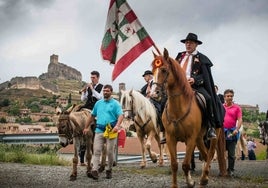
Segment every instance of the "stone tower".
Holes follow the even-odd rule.
[[[50,56],[50,63],[58,63],[58,55],[53,54],[53,55]]]

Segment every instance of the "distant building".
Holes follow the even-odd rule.
[[[259,113],[259,106],[258,105],[254,106],[250,105],[241,104],[238,106],[240,106],[242,110],[244,110],[255,113]]]

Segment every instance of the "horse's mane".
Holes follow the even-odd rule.
[[[185,73],[181,67],[178,61],[175,60],[171,58],[169,58],[170,64],[172,65],[171,67],[171,71],[172,71],[174,76],[178,82],[178,84],[181,88],[186,96],[188,97],[192,97],[193,95],[193,90],[187,80],[186,77]]]
[[[144,123],[145,122],[147,121],[149,116],[153,116],[152,119],[156,119],[156,110],[152,103],[151,104],[150,100],[145,97],[139,92],[135,90],[132,90],[132,94],[135,101],[133,101],[136,108],[142,110],[141,114],[140,112],[139,114]]]

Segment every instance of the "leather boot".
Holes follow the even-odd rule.
[[[207,132],[207,138],[210,139],[216,139],[217,138],[215,129],[212,127],[210,127]]]

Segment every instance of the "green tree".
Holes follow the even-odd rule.
[[[18,105],[16,104],[14,105],[12,105],[8,112],[9,114],[15,116],[19,116],[20,114],[20,109]]]
[[[50,103],[48,99],[42,99],[40,102],[41,105],[49,105]]]
[[[10,103],[9,99],[3,99],[0,103],[0,107],[5,107],[10,105]]]
[[[0,119],[0,123],[7,123],[7,122],[6,118],[2,117]]]
[[[51,120],[47,117],[43,117],[45,118],[40,118],[39,122],[49,122]]]
[[[33,120],[29,117],[25,117],[23,118],[18,118],[17,117],[16,122],[21,123],[21,122],[26,123],[31,123],[32,121]]]

